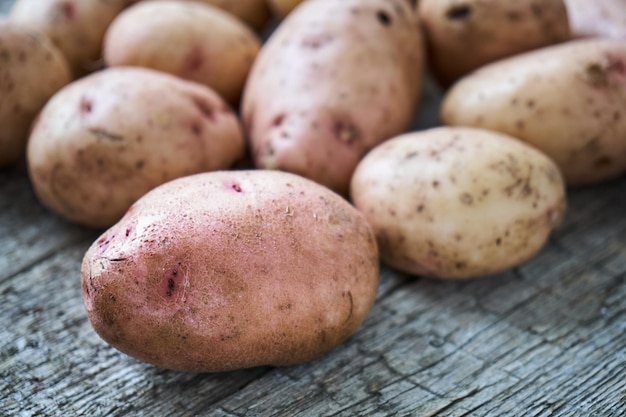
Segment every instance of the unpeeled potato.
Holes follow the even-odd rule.
[[[195,2],[160,0],[139,3],[125,10],[113,22],[107,31],[104,42],[104,61],[109,66],[140,66],[162,71],[209,86],[217,92],[227,101],[233,105],[238,103],[248,74],[261,45],[260,41],[256,34],[236,17],[216,7]]]
[[[214,91],[202,85],[186,81],[165,73],[143,68],[122,67],[107,69],[73,82],[55,94],[45,106],[32,130],[27,146],[27,160],[30,176],[37,196],[45,206],[68,220],[93,227],[107,227],[115,223],[138,198],[154,187],[175,178],[200,172],[229,168],[244,155],[245,147],[241,126],[234,112]]]
[[[468,126],[488,129],[504,133],[520,139],[541,150],[553,159],[562,171],[568,185],[575,186],[596,184],[619,176],[626,172],[626,43],[620,40],[596,38],[574,41],[533,51],[503,60],[482,68],[461,80],[448,91],[441,106],[441,119],[443,124],[453,126]]]
[[[481,129],[442,127],[398,136],[376,147],[359,164],[351,181],[351,194],[354,204],[371,224],[378,239],[382,261],[395,268],[409,273],[447,279],[466,279],[501,272],[528,260],[542,248],[551,232],[562,220],[566,207],[564,182],[557,166],[544,154],[512,137]]]
[[[37,114],[51,96],[72,80],[66,58],[44,35],[6,20],[0,20],[0,167],[16,162],[24,155],[30,127]]]
[[[330,350],[353,334],[366,317],[376,298],[379,276],[377,246],[369,225],[355,208],[333,192],[299,176],[281,172],[256,170],[205,173],[174,180],[151,191],[134,204],[124,218],[95,241],[84,256],[81,273],[84,302],[91,323],[98,334],[117,349],[141,360],[170,369],[198,372],[216,372],[263,365],[291,365],[310,360]]]
[[[131,0],[17,0],[12,7],[9,17],[11,21],[27,26],[48,36],[52,41],[64,54],[76,79],[98,68],[100,64],[102,41],[107,28],[116,16],[129,4]]]
[[[477,68],[495,60],[545,46],[566,41],[571,38],[567,11],[563,0],[419,0],[420,18],[423,24],[428,48],[430,68],[440,83],[447,87],[459,78]]]

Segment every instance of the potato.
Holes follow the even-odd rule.
[[[270,7],[276,14],[279,18],[283,18],[289,14],[294,8],[300,4],[304,0],[268,0]]]
[[[614,38],[626,40],[626,1],[622,0],[565,0],[566,5],[568,10],[568,14],[573,34],[577,37],[593,37],[597,36]]]
[[[51,42],[41,34],[4,20],[0,20],[0,90],[0,167],[6,166],[19,160],[24,155],[30,126],[39,111],[54,93],[71,81],[71,75],[65,58]]]
[[[457,0],[420,0],[419,5],[419,14],[424,26],[429,55],[429,62],[433,73],[442,85],[448,86],[462,76],[481,66],[498,59],[541,47],[571,39],[567,13],[563,0]]]
[[[127,9],[116,18],[107,31],[104,43],[104,58],[107,66],[142,66],[170,73],[177,76],[204,84],[212,88],[230,103],[234,105],[238,103],[247,76],[261,45],[260,41],[256,34],[243,23],[230,14],[215,7],[200,3],[165,0],[140,3]]]
[[[42,203],[55,212],[72,221],[94,227],[107,227],[118,221],[134,201],[154,187],[174,178],[205,171],[225,169],[244,156],[245,148],[242,129],[234,113],[216,93],[202,85],[182,80],[170,75],[147,69],[129,67],[108,69],[74,82],[57,93],[44,108],[31,134],[27,149],[28,168],[35,191]]]
[[[369,153],[358,166],[351,183],[352,201],[372,226],[378,239],[382,261],[393,267],[409,273],[448,279],[471,278],[499,272],[518,265],[533,256],[544,244],[553,228],[559,224],[565,212],[565,189],[559,170],[549,158],[531,147],[513,138],[481,129],[440,127],[425,131],[401,135],[380,145]]]
[[[448,92],[442,105],[441,118],[444,124],[454,126],[471,126],[490,129],[514,136],[540,149],[554,159],[562,171],[569,186],[596,184],[619,176],[626,171],[626,42],[608,39],[578,41],[546,48],[494,63],[463,79]]]
[[[103,37],[108,26],[114,18],[131,0],[16,0],[10,12],[10,20],[17,23],[26,25],[47,35],[66,57],[75,78],[82,76],[91,71],[98,68]]]
[[[226,11],[240,19],[254,29],[258,31],[264,28],[270,20],[271,14],[266,0],[193,0],[194,2],[198,2],[214,6]],[[151,0],[131,0],[135,3],[140,2],[146,2]]]
[[[415,10],[407,2],[400,0],[312,0],[303,3],[286,18],[262,49],[254,65],[245,88],[242,103],[243,120],[249,136],[256,167],[268,169],[278,169],[303,175],[340,193],[347,194],[351,175],[358,162],[367,151],[380,142],[408,129],[416,109],[422,84],[423,62],[422,37]]]
[[[136,202],[121,221],[104,233],[85,253],[81,273],[84,302],[91,324],[102,338],[120,351],[146,362],[170,369],[196,372],[221,371],[265,365],[291,365],[310,360],[332,349],[355,332],[375,302],[379,277],[377,245],[371,229],[357,210],[336,194],[304,178],[288,173],[258,170],[205,173],[175,180],[154,189]]]

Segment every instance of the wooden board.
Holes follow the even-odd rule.
[[[537,257],[515,270],[470,282],[445,282],[406,276],[384,268],[377,303],[361,329],[350,340],[314,362],[287,368],[266,367],[218,374],[191,374],[163,370],[131,359],[108,346],[91,330],[82,305],[79,270],[83,253],[100,232],[66,223],[42,207],[34,197],[23,162],[0,173],[0,415],[6,416],[389,416],[626,416],[626,177],[594,188],[571,191],[567,220]],[[437,90],[431,86],[425,91],[424,106],[417,123],[420,128],[436,123]],[[10,1],[0,0],[0,12],[5,12]]]

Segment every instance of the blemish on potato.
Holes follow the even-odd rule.
[[[93,109],[93,104],[91,100],[84,96],[82,96],[80,102],[80,113],[91,113]]]
[[[319,49],[324,46],[330,43],[334,39],[331,35],[324,33],[317,34],[311,35],[306,37],[302,40],[301,45],[306,48],[313,49]]]
[[[340,141],[345,143],[350,144],[354,143],[359,137],[359,132],[357,128],[351,123],[343,121],[336,121],[333,127],[333,132],[336,138]]]
[[[598,158],[593,162],[594,167],[599,168],[605,168],[611,165],[612,164],[612,160],[610,157],[606,156],[602,156]]]
[[[211,106],[202,99],[194,96],[191,98],[195,106],[200,112],[203,116],[213,122],[215,121],[215,115],[213,110]]]
[[[61,12],[64,17],[69,20],[73,19],[75,16],[75,7],[73,3],[69,1],[65,1],[60,4],[60,6]]]
[[[590,63],[585,69],[585,75],[588,82],[594,86],[599,87],[604,87],[608,86],[608,78],[606,70],[601,64],[597,63]]]
[[[204,62],[204,53],[203,49],[199,46],[195,44],[188,53],[184,60],[184,67],[187,72],[194,72],[199,70],[203,66]]]
[[[191,125],[191,129],[194,135],[197,136],[201,136],[203,132],[202,127],[202,126],[196,123],[194,123]]]
[[[163,285],[163,295],[167,298],[172,298],[178,291],[182,283],[183,278],[183,274],[180,268],[180,262],[178,265],[169,269],[165,274],[162,285]]]
[[[472,205],[474,200],[471,194],[467,193],[462,193],[459,197],[460,200],[463,204],[468,205]]]
[[[390,26],[392,23],[392,19],[390,15],[386,12],[382,10],[379,10],[376,14],[376,16],[379,22],[384,26]]]
[[[446,17],[451,20],[460,20],[467,19],[472,14],[472,9],[469,5],[465,4],[460,4],[452,7],[448,9],[446,13]]]
[[[283,113],[282,113],[278,115],[272,120],[272,126],[277,127],[281,126],[284,121],[286,117],[287,116]]]
[[[103,128],[91,128],[87,130],[91,134],[98,140],[104,140],[114,142],[120,142],[124,140],[123,136],[110,132]]]

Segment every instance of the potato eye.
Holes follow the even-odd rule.
[[[392,22],[392,20],[388,13],[385,13],[387,12],[380,10],[382,11],[378,11],[377,16],[378,21],[385,26],[389,26]]]
[[[471,14],[472,10],[470,6],[465,4],[460,4],[462,5],[457,5],[452,7],[447,11],[446,16],[448,19],[455,20],[460,20],[468,18]]]

